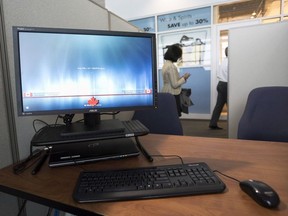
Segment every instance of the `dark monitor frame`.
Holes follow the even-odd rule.
[[[103,125],[100,117],[102,112],[108,112],[131,111],[141,109],[153,109],[157,107],[157,66],[156,43],[156,38],[155,34],[151,33],[117,31],[113,31],[80,29],[53,28],[31,27],[14,26],[13,29],[14,53],[16,90],[17,102],[16,101],[17,106],[18,116],[51,115],[59,115],[64,114],[68,118],[68,122],[61,132],[65,136],[73,134],[84,135],[88,132],[90,136],[92,130],[98,130],[97,134],[101,133],[102,128],[106,133],[110,126],[112,131],[118,131],[120,134],[123,128],[119,127],[119,122],[113,121],[105,122]],[[136,37],[144,37],[151,39],[152,71],[152,84],[153,104],[146,106],[133,106],[113,107],[101,109],[102,108],[97,108],[61,110],[38,111],[28,112],[23,112],[23,103],[21,81],[21,69],[19,43],[19,39],[18,37],[20,32],[31,32],[65,34],[81,34],[104,35],[113,36]],[[76,126],[71,124],[74,114],[82,114],[84,115],[84,123],[78,122]],[[104,125],[104,129],[100,126]]]
[[[134,32],[114,31],[96,30],[76,29],[54,28],[30,27],[24,27],[14,26],[13,29],[14,53],[15,71],[17,106],[18,116],[48,115],[55,114],[64,114],[95,113],[108,112],[127,111],[131,111],[139,109],[153,108],[157,107],[157,69],[156,42],[156,38],[155,34],[149,33]],[[25,112],[23,111],[23,107],[21,83],[21,69],[19,51],[18,36],[19,32],[40,32],[48,33],[81,34],[102,35],[113,36],[136,37],[144,37],[151,38],[152,54],[151,52],[152,57],[153,83],[153,90],[152,94],[154,94],[153,100],[153,104],[150,106],[132,106],[114,107],[106,108],[102,109],[101,107],[84,109],[58,110],[41,111]]]

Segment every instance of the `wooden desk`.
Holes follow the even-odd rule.
[[[154,157],[154,163],[150,163],[142,156],[126,159],[93,163],[80,166],[74,166],[54,168],[49,168],[46,164],[37,175],[30,175],[31,169],[19,175],[12,174],[12,166],[7,167],[0,170],[0,191],[68,212],[73,214],[84,215],[96,215],[96,213],[106,215],[174,215],[214,215],[231,215],[235,216],[240,215],[262,215],[288,215],[288,143],[284,143],[240,140],[178,136],[155,135],[151,134],[140,138],[143,145],[152,155],[180,155],[184,160],[184,162],[197,162],[204,161],[213,169],[219,170],[240,180],[248,179],[250,178],[264,181],[273,187],[278,193],[282,202],[277,210],[272,210],[261,207],[243,192],[236,181],[220,176],[227,186],[227,190],[222,194],[218,194],[169,198],[132,201],[98,203],[80,204],[75,202],[72,198],[72,193],[80,171],[84,169],[87,170],[114,168],[121,168],[180,163],[179,159],[175,158]]]

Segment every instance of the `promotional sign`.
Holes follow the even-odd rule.
[[[167,32],[158,35],[158,63],[159,67],[162,67],[164,63],[164,54],[167,50],[168,46],[174,44],[178,44],[181,46],[183,53],[181,62],[178,62],[178,66],[182,67],[186,67],[204,65],[211,65],[211,36],[210,27],[208,28],[201,28],[193,29],[185,31]]]
[[[157,17],[158,31],[165,31],[176,30],[194,27],[208,25],[212,24],[211,23],[211,7],[207,7],[203,8],[196,9],[180,12],[163,15]]]
[[[154,17],[151,17],[147,18],[134,20],[128,21],[132,24],[136,26],[141,29],[142,29],[146,32],[149,32],[154,33],[155,31],[155,19]]]

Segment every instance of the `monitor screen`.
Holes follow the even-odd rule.
[[[157,90],[156,77],[156,55],[155,34],[149,33],[70,29],[27,27],[13,27],[17,100],[18,115],[22,116],[56,114],[85,113],[95,113],[118,111],[125,111],[155,107]]]

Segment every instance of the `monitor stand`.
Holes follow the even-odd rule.
[[[117,119],[100,120],[100,113],[94,114],[84,114],[84,122],[76,122],[72,123],[73,113],[70,117],[69,121],[64,121],[66,125],[55,126],[51,125],[46,126],[39,130],[33,137],[31,141],[31,145],[36,146],[42,146],[55,145],[74,142],[90,141],[93,140],[108,139],[126,137],[127,130],[121,121]]]
[[[120,133],[124,133],[125,129],[121,121],[117,119],[113,119],[101,120],[100,115],[100,113],[85,113],[84,116],[84,122],[78,122],[72,123],[69,121],[67,121],[66,126],[60,135],[63,137],[79,136],[92,135],[97,135],[110,134],[112,135]]]

